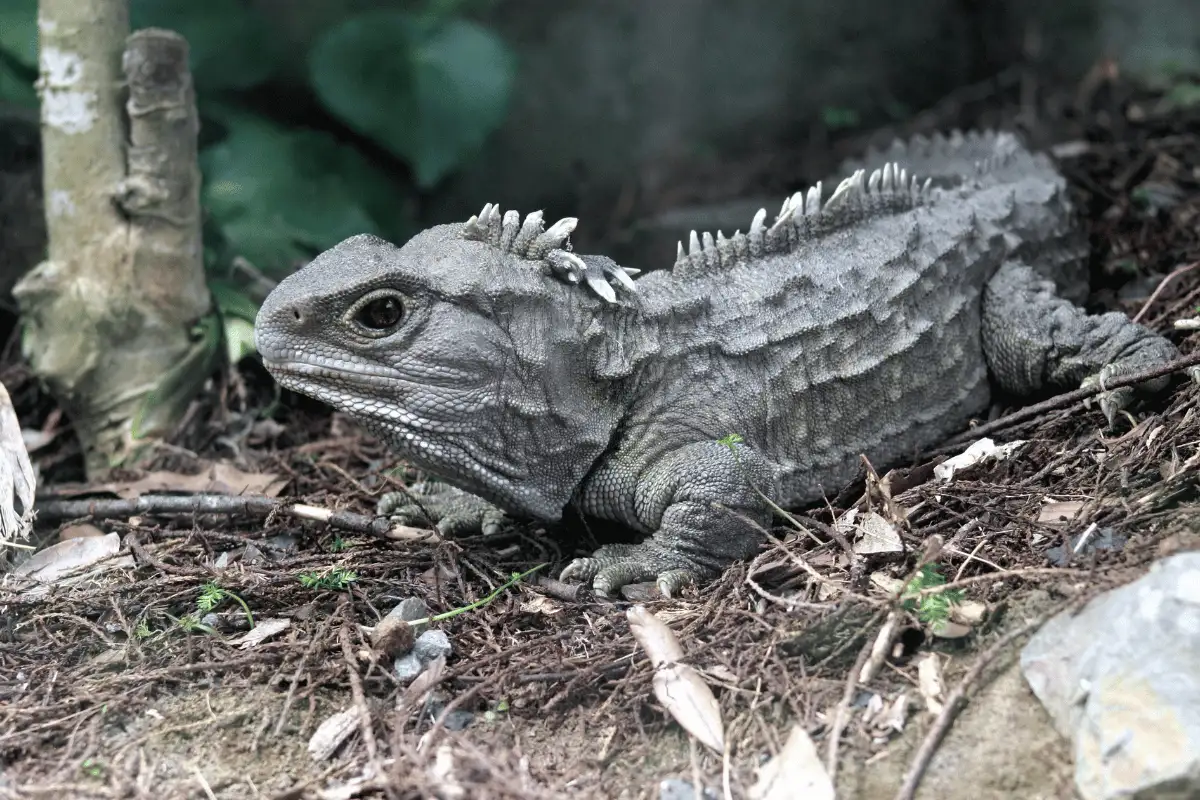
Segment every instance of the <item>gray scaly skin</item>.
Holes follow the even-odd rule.
[[[772,514],[756,487],[782,506],[800,506],[841,488],[858,476],[861,453],[882,468],[946,438],[988,407],[995,387],[1026,397],[1160,364],[1178,356],[1174,345],[1118,313],[1089,316],[1071,301],[1084,296],[1083,242],[1072,225],[1064,181],[1044,156],[1028,153],[1010,134],[984,133],[915,140],[872,155],[829,194],[819,185],[788,198],[773,223],[760,210],[746,234],[693,236],[671,269],[636,275],[605,257],[572,253],[570,217],[545,229],[540,211],[525,217],[489,205],[468,223],[434,226],[399,247],[367,234],[347,239],[280,283],[263,304],[256,323],[256,343],[266,366],[282,385],[346,411],[413,464],[452,485],[381,502],[381,510],[409,522],[431,517],[446,534],[497,529],[504,514],[555,523],[567,505],[651,535],[639,544],[608,546],[565,567],[562,579],[590,581],[600,594],[652,578],[667,595],[756,553],[761,536],[746,520],[766,526]],[[1101,395],[1108,419],[1131,400],[1128,390]]]

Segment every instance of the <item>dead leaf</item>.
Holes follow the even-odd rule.
[[[758,779],[747,793],[752,800],[792,800],[797,797],[806,800],[835,800],[834,788],[813,742],[803,727],[796,723],[792,728],[784,747],[760,769]]]
[[[936,637],[944,639],[952,639],[963,638],[969,635],[973,632],[973,626],[962,624],[948,619],[935,622],[930,625],[930,632]]]
[[[466,790],[458,780],[456,775],[457,771],[453,751],[448,744],[438,746],[433,763],[428,768],[428,773],[435,787],[439,800],[459,800],[467,796]]]
[[[103,531],[94,525],[86,523],[72,525],[68,525],[61,530],[58,537],[60,541],[65,541],[78,538],[97,537],[106,535]]]
[[[973,443],[965,451],[946,460],[934,468],[934,476],[943,483],[951,481],[957,472],[971,468],[989,460],[1000,461],[1011,456],[1026,443],[1023,439],[997,446],[991,438],[983,438]]]
[[[337,749],[358,727],[358,712],[354,709],[349,709],[335,714],[324,720],[310,739],[307,748],[311,758],[315,761],[323,761],[329,758]]]
[[[718,681],[723,681],[735,685],[739,682],[739,678],[733,671],[724,665],[718,664],[704,670],[705,674]]]
[[[544,595],[536,595],[521,603],[519,607],[522,612],[533,614],[539,614],[548,616],[552,616],[562,612],[563,606],[554,599]]]
[[[1075,519],[1083,508],[1084,500],[1070,500],[1068,501],[1053,501],[1045,503],[1039,511],[1037,522],[1044,525],[1061,526],[1068,524]]]
[[[37,552],[26,561],[13,570],[12,574],[44,583],[51,583],[59,581],[69,573],[80,570],[118,553],[121,547],[120,536],[115,532],[103,536],[76,538],[57,543]]]
[[[206,467],[196,474],[185,474],[168,471],[157,471],[149,473],[135,481],[119,481],[96,485],[84,484],[57,487],[59,496],[68,497],[105,492],[110,492],[124,499],[132,499],[148,494],[171,492],[184,493],[257,494],[276,497],[289,480],[272,473],[253,473],[245,472],[225,462],[207,462]]]
[[[943,711],[944,687],[940,660],[935,653],[927,653],[920,657],[917,664],[918,672],[918,687],[925,702],[926,707],[930,714],[936,716]]]
[[[720,709],[712,690],[695,668],[681,662],[683,650],[672,630],[661,620],[643,606],[639,605],[627,610],[627,616],[631,631],[656,668],[653,683],[656,696],[670,715],[687,731],[703,744],[719,753],[724,753],[724,731]]]
[[[656,696],[664,707],[681,726],[703,744],[718,753],[724,753],[723,724],[718,703],[710,688],[697,670],[687,664],[678,663],[659,667],[656,671],[652,682]]]
[[[871,584],[880,589],[886,594],[891,595],[898,595],[903,590],[905,583],[903,579],[897,578],[878,571],[869,575],[869,580]]]
[[[850,509],[835,523],[838,530],[847,533],[856,532],[857,536],[852,549],[856,555],[905,552],[898,528],[881,515],[873,511],[868,511],[860,517],[855,513],[857,509]]]
[[[881,716],[880,723],[885,732],[890,731],[902,733],[907,719],[908,697],[906,693],[901,693],[887,707],[885,713]]]
[[[267,639],[280,633],[290,627],[291,620],[283,618],[267,618],[256,622],[254,627],[240,637],[233,640],[230,644],[236,644],[240,649],[244,650],[254,647]]]
[[[956,603],[950,606],[949,613],[950,619],[961,624],[972,626],[982,623],[987,617],[989,610],[987,604],[977,601],[967,600],[960,603]]]
[[[641,604],[627,610],[627,617],[632,634],[645,651],[656,668],[682,660],[683,650],[677,638],[668,626]]]
[[[270,473],[253,473],[245,472],[225,462],[213,462],[199,473],[190,475],[167,471],[152,472],[134,482],[114,482],[92,488],[112,492],[123,499],[132,499],[143,495],[167,492],[231,494],[259,494],[271,497],[277,496],[287,483],[287,479],[280,479],[278,475]]]

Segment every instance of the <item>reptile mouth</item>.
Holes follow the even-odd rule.
[[[275,356],[263,353],[262,358],[264,367],[271,373],[286,376],[350,376],[358,378],[386,377],[391,378],[397,377],[394,370],[362,363],[351,364],[344,360],[336,359],[299,360],[292,358]]]

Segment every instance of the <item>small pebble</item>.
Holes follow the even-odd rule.
[[[430,616],[428,607],[422,599],[415,597],[411,597],[404,600],[395,607],[389,615],[396,614],[402,619],[410,622],[415,620],[424,619]],[[414,636],[419,636],[429,629],[429,623],[427,622],[413,626]]]
[[[401,682],[407,684],[414,680],[423,670],[425,665],[414,652],[410,652],[394,660],[394,673]]]
[[[241,558],[242,563],[251,565],[262,564],[267,560],[263,551],[252,543],[247,543],[242,553]]]
[[[472,712],[463,710],[455,710],[448,713],[444,725],[447,730],[454,731],[459,731],[464,729],[470,725],[475,716]]]
[[[413,653],[425,664],[444,656],[449,656],[452,651],[452,645],[447,635],[443,630],[431,629],[423,633],[417,638],[413,647]]]

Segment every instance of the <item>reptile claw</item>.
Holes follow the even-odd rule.
[[[593,558],[576,558],[560,572],[559,581],[564,582],[577,581],[581,583],[591,582],[600,569],[600,564]]]
[[[675,597],[682,589],[697,582],[697,574],[691,569],[684,567],[659,570],[654,566],[653,559],[647,559],[644,554],[640,558],[635,546],[610,545],[597,550],[596,557],[575,559],[560,573],[559,580],[564,582],[575,581],[586,583],[590,582],[594,592],[600,597],[611,597],[627,585],[654,579],[658,589],[665,598]]]
[[[406,492],[389,492],[381,496],[377,504],[377,514],[403,525],[431,525],[446,539],[478,534],[493,535],[500,532],[506,519],[504,512],[484,500],[445,484],[431,483],[416,483]]]
[[[1098,374],[1087,377],[1081,383],[1081,388],[1090,389],[1098,386],[1101,390],[1098,396],[1098,404],[1106,419],[1109,428],[1115,427],[1116,419],[1118,415],[1132,404],[1135,393],[1134,388],[1128,386],[1110,390],[1105,388],[1107,383],[1127,370],[1115,364],[1108,364],[1102,368]],[[1091,408],[1091,397],[1085,400],[1085,407]]]

